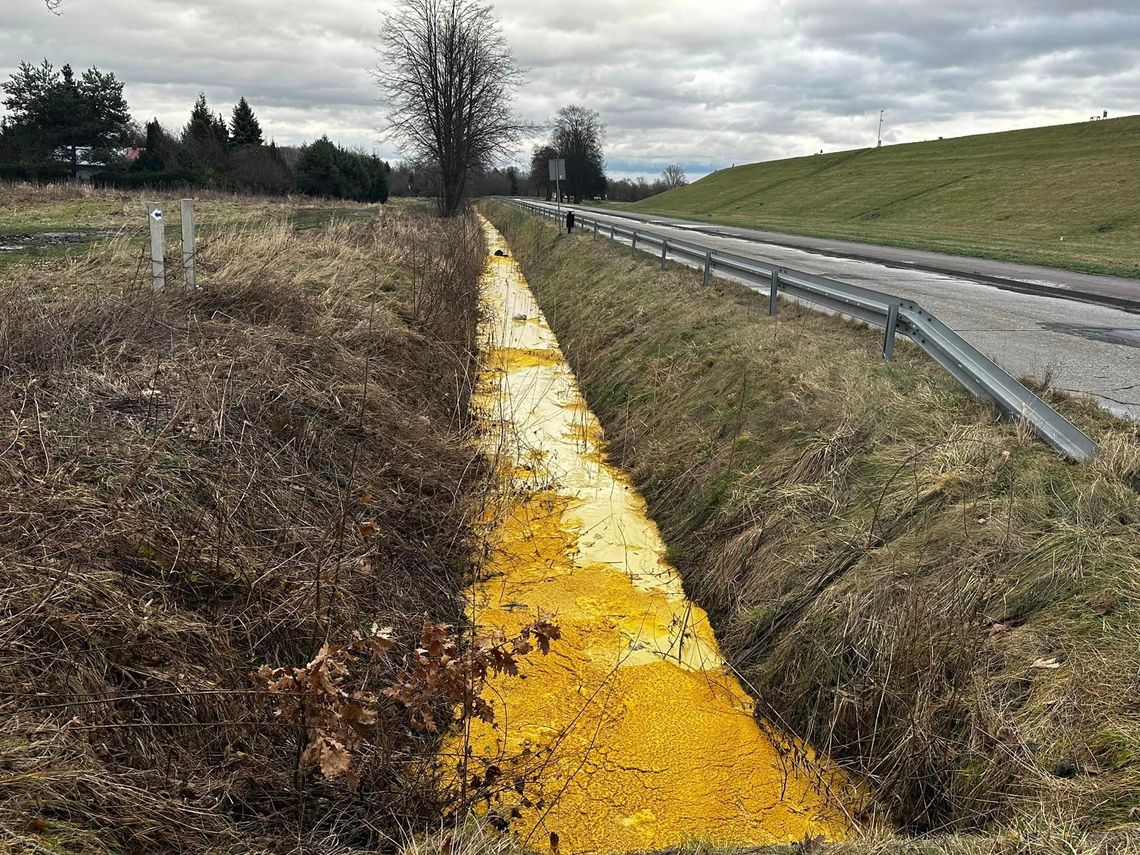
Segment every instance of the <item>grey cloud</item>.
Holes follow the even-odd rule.
[[[608,159],[622,173],[656,173],[666,162],[679,161],[694,170],[873,143],[879,108],[888,108],[885,140],[895,142],[1083,119],[1104,107],[1116,115],[1140,111],[1140,9],[1134,0],[623,0],[500,0],[495,5],[506,35],[530,80],[515,105],[529,119],[542,122],[565,103],[584,103],[600,111],[609,126]],[[392,0],[67,0],[62,18],[45,13],[41,0],[3,0],[7,7],[0,37],[0,73],[7,75],[21,59],[99,65],[120,75],[136,118],[156,115],[172,128],[182,125],[197,91],[205,91],[215,109],[223,112],[242,94],[251,101],[269,132],[282,142],[298,142],[326,132],[345,143],[374,146],[383,133],[382,104],[366,71],[375,63],[376,33]],[[382,142],[381,153],[396,158],[398,153]]]

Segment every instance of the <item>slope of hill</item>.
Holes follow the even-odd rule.
[[[1013,260],[1105,273],[1140,276],[1140,115],[1125,118],[850,151],[746,165],[716,172],[697,182],[633,205],[633,210],[741,226]]]

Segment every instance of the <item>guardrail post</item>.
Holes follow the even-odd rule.
[[[885,360],[888,361],[892,360],[899,309],[899,303],[893,302],[889,304],[884,337],[883,348],[883,355]]]
[[[612,243],[615,239],[615,226],[611,223],[610,229],[610,233],[609,238]]]
[[[638,234],[635,229],[632,233],[631,247],[633,252],[635,253],[637,248],[637,242]]]
[[[777,315],[779,281],[780,277],[780,269],[774,268],[771,275],[771,282],[769,300],[769,314],[772,316]]]
[[[704,285],[708,287],[711,281],[712,267],[712,251],[706,251],[704,265]]]
[[[596,240],[599,230],[599,226],[598,221],[595,220],[593,224],[593,238]]]
[[[152,266],[152,286],[155,291],[164,291],[166,283],[164,256],[164,249],[165,229],[161,205],[154,203],[148,203],[148,215],[150,230],[150,242]]]
[[[661,268],[663,271],[666,270],[667,264],[667,255],[668,243],[667,239],[662,239],[661,262]]]

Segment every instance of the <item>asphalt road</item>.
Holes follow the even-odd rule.
[[[1135,313],[1112,306],[1053,296],[1071,290],[1065,283],[1086,275],[1044,268],[1039,281],[1053,284],[1031,294],[959,273],[937,272],[895,262],[875,261],[762,241],[746,229],[745,236],[725,233],[722,227],[654,221],[639,220],[638,230],[772,262],[788,268],[819,275],[915,300],[1016,377],[1030,376],[1072,393],[1092,395],[1102,406],[1117,414],[1140,420],[1140,304]],[[592,208],[588,213],[601,221],[611,221],[630,227],[629,216]],[[1121,279],[1120,288],[1130,287],[1140,303],[1140,281]],[[1000,265],[1007,274],[1009,265],[976,259],[965,259],[978,265]],[[873,246],[874,251],[910,252]],[[1110,277],[1087,277],[1099,281]]]
[[[693,235],[737,238],[758,243],[804,250],[813,253],[873,262],[891,266],[965,277],[1008,290],[1049,295],[1055,294],[1072,300],[1119,306],[1140,312],[1140,280],[1123,277],[1092,274],[1034,265],[832,239],[818,238],[699,222],[656,215],[645,215],[577,205],[580,210],[615,216],[648,224],[666,225],[685,230]]]

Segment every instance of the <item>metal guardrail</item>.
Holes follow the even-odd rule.
[[[1097,452],[1096,444],[1068,420],[917,303],[893,295],[769,264],[759,259],[745,257],[603,221],[575,211],[575,224],[614,240],[627,240],[633,249],[658,250],[663,269],[670,257],[702,266],[706,286],[714,274],[720,273],[768,288],[770,314],[776,314],[779,293],[884,328],[883,356],[891,360],[896,336],[901,333],[915,343],[950,374],[976,398],[992,402],[1007,418],[1024,418],[1034,433],[1063,455],[1078,461],[1091,459]],[[513,198],[504,200],[554,220],[561,216],[556,210],[531,202]]]

